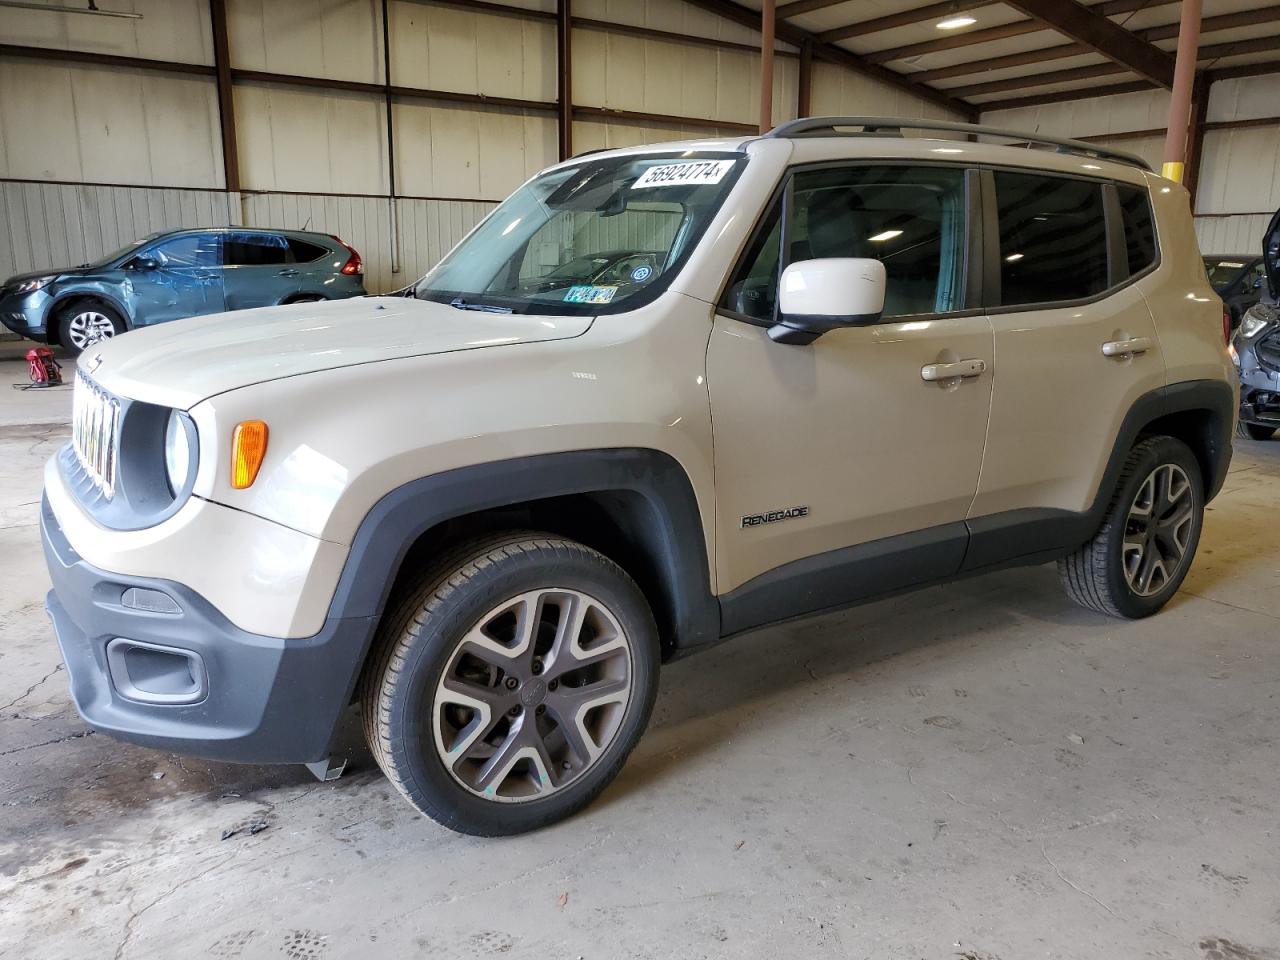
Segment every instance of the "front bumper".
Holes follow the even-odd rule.
[[[41,526],[44,551],[54,587],[45,600],[64,660],[77,710],[92,728],[132,743],[218,760],[259,763],[310,763],[327,757],[343,711],[348,704],[377,618],[329,618],[316,636],[300,639],[281,639],[248,633],[238,628],[195,591],[174,581],[112,574],[84,562],[67,540],[46,499],[42,502]],[[169,598],[177,612],[162,612],[126,606],[126,593],[132,589],[155,592]]]
[[[0,323],[16,334],[41,342],[48,342],[48,320],[52,299],[46,291],[42,289],[21,295],[13,293],[0,294]]]

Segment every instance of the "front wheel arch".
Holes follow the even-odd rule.
[[[125,331],[133,328],[129,311],[116,299],[98,292],[73,291],[59,296],[50,306],[47,314],[49,321],[46,325],[46,336],[50,345],[67,346],[61,342],[61,327],[65,311],[86,303],[97,304],[108,308],[113,311],[121,318]]]
[[[720,639],[720,606],[711,589],[709,557],[698,502],[686,470],[670,455],[650,448],[621,448],[546,454],[470,466],[414,480],[386,493],[369,511],[356,532],[329,609],[329,618],[381,618],[394,588],[450,545],[475,534],[533,527],[580,540],[609,557],[637,581],[653,609],[667,659],[689,648],[711,644]],[[359,651],[354,673],[358,676],[368,653],[367,646]]]

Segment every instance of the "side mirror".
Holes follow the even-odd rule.
[[[883,312],[886,286],[886,272],[883,263],[874,259],[846,258],[830,258],[801,261],[791,264],[783,272],[779,289],[780,320],[767,331],[771,339],[780,343],[804,345],[811,343],[820,335],[838,327],[863,326],[878,322]]]

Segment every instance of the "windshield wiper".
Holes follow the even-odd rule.
[[[512,308],[500,306],[466,302],[462,297],[456,297],[450,301],[450,306],[458,309],[493,313],[504,314],[509,314],[513,313]]]

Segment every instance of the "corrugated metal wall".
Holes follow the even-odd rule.
[[[240,196],[226,192],[94,185],[78,185],[0,181],[0,276],[89,262],[150,233],[185,226],[221,226],[241,222]]]
[[[337,235],[360,251],[366,267],[365,284],[371,292],[388,292],[416,280],[440,259],[497,204],[479,201],[396,200],[401,271],[392,274],[389,200],[382,198],[276,194],[244,195],[244,223],[251,226],[270,226],[288,229],[308,229]]]
[[[363,252],[371,291],[395,289],[426,270],[517,184],[557,158],[556,125],[552,112],[407,99],[394,105],[400,271],[394,273],[388,182],[385,108],[381,96],[237,80],[235,98],[243,196],[224,194],[217,100],[212,77],[0,57],[0,178],[34,183],[5,182],[0,190],[0,274],[86,260],[147,232],[180,226],[230,223],[318,229],[338,234]],[[757,54],[625,34],[592,26],[574,31],[574,102],[585,107],[751,124],[756,119]],[[546,102],[556,98],[554,25],[502,15],[491,10],[390,0],[394,84]],[[377,83],[384,77],[379,0],[228,0],[229,54],[238,69]],[[143,12],[143,20],[111,20],[0,9],[0,34],[10,43],[212,64],[212,40],[206,0],[113,0],[113,7]],[[1253,248],[1264,214],[1280,205],[1279,124],[1213,132],[1207,136],[1196,226],[1204,249]],[[986,122],[1077,137],[1163,127],[1168,94],[1155,91],[987,114]],[[758,42],[755,31],[678,0],[573,0],[577,17],[750,45]],[[812,112],[946,117],[945,110],[857,73],[820,61],[813,66]],[[714,126],[583,115],[574,122],[575,150],[734,133]],[[1274,116],[1275,77],[1217,82],[1208,111],[1211,122]],[[794,55],[776,59],[774,120],[788,120],[795,111],[799,67]],[[1161,140],[1112,141],[1158,164]],[[556,0],[503,0],[508,5],[552,13]]]
[[[359,250],[366,263],[366,288],[381,293],[400,287],[424,274],[497,204],[491,202],[399,199],[397,205],[401,271],[392,273],[388,199],[384,198],[271,193],[241,195],[224,192],[0,181],[0,276],[89,262],[149,233],[182,227],[242,225],[314,230],[337,235]]]
[[[41,130],[40,137],[0,136],[0,177],[37,182],[4,184],[0,224],[0,275],[91,259],[147,233],[176,227],[236,223],[335,232],[362,252],[370,291],[394,290],[425,271],[516,185],[557,159],[557,126],[552,112],[409,100],[394,104],[399,263],[394,273],[388,185],[385,103],[380,96],[238,80],[234,89],[242,196],[216,192],[224,182],[216,91],[211,77],[0,58],[0,131]],[[759,59],[754,52],[635,37],[591,26],[574,32],[574,101],[581,106],[747,123],[756,120]],[[555,30],[553,23],[404,0],[390,2],[393,84],[546,102],[556,100]],[[227,0],[231,65],[238,69],[375,83],[383,79],[380,0]],[[143,20],[105,20],[0,9],[0,31],[9,42],[205,64],[214,62],[205,0],[116,0],[115,7],[143,12]],[[574,0],[577,17],[744,44],[759,42],[755,31],[678,0]],[[813,78],[815,111],[938,116],[938,108],[839,67],[820,63]],[[584,116],[573,123],[576,151],[736,133],[729,128]],[[781,55],[775,62],[774,120],[794,117],[798,83],[798,59]],[[508,5],[553,12],[556,0],[508,0]],[[38,181],[87,182],[88,186],[43,185]]]

